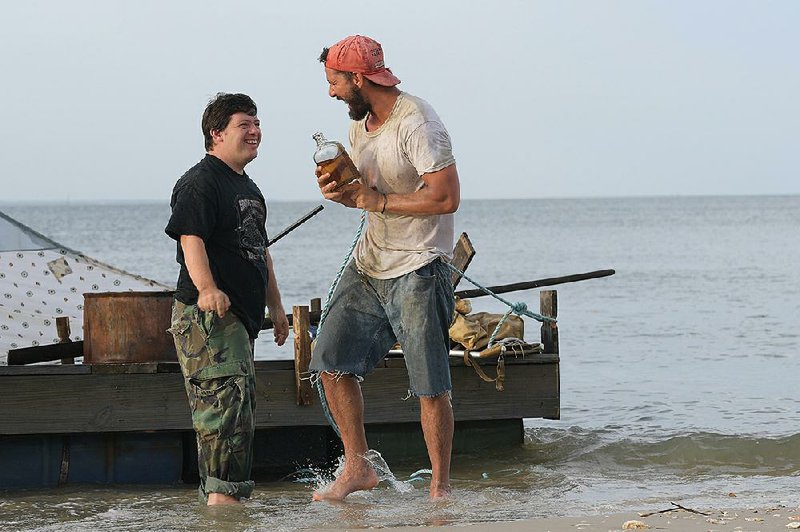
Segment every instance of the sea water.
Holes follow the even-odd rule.
[[[344,504],[311,503],[311,491],[332,472],[319,472],[308,481],[258,482],[253,499],[238,509],[210,510],[197,505],[195,487],[70,486],[60,489],[0,492],[0,529],[86,530],[147,529],[218,529],[273,530],[307,528],[453,524],[636,509],[665,509],[672,501],[694,508],[800,505],[800,392],[800,196],[464,201],[456,217],[456,232],[467,232],[477,251],[468,274],[483,285],[496,285],[609,268],[617,270],[615,276],[557,286],[561,361],[561,420],[525,419],[525,443],[478,454],[453,456],[452,476],[455,496],[447,503],[429,503],[425,485],[414,473],[430,465],[422,461],[386,464],[393,475],[372,491],[351,495]],[[0,210],[69,247],[121,268],[172,285],[176,279],[175,246],[162,232],[170,211],[165,203],[1,205]],[[270,248],[287,311],[316,297],[324,298],[358,227],[359,212],[325,202],[325,210]],[[313,203],[269,203],[268,230],[274,235],[317,205]],[[265,330],[257,345],[257,359],[292,358],[291,341],[279,349]],[[529,290],[503,296],[537,310],[538,293]],[[502,312],[504,304],[490,298],[475,298],[474,311]],[[539,324],[526,319],[527,336],[535,341]]]

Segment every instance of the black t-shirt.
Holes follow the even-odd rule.
[[[170,203],[172,214],[164,232],[177,241],[177,262],[181,265],[175,297],[186,305],[197,304],[198,292],[187,270],[180,242],[180,235],[192,235],[200,237],[204,242],[214,280],[218,288],[227,294],[231,302],[231,310],[241,319],[251,338],[255,338],[263,325],[267,282],[266,251],[267,239],[266,226],[266,203],[258,187],[246,174],[240,175],[215,156],[209,154],[181,177],[174,187]]]

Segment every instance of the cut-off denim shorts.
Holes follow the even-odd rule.
[[[353,375],[361,379],[373,370],[395,344],[399,342],[403,350],[409,378],[409,393],[419,397],[435,397],[452,389],[449,366],[449,330],[454,310],[454,299],[449,270],[439,258],[414,271],[394,279],[375,279],[358,271],[354,260],[347,266],[331,299],[328,313],[314,347],[310,369],[312,373],[324,372]]]

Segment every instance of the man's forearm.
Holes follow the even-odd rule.
[[[266,293],[266,299],[265,303],[270,311],[275,310],[280,311],[282,314],[284,312],[280,292],[275,274],[271,257],[268,252],[265,255],[265,259],[268,272],[268,279]]]

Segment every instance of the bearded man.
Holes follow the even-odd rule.
[[[367,36],[353,35],[323,50],[319,60],[324,63],[329,96],[345,102],[349,107],[351,156],[362,177],[360,181],[338,187],[329,174],[316,169],[320,190],[326,199],[368,212],[367,226],[329,303],[329,312],[314,348],[310,370],[321,378],[328,404],[341,433],[345,454],[345,469],[331,486],[314,494],[314,500],[328,499],[339,500],[356,491],[375,487],[379,478],[364,456],[368,449],[363,423],[363,400],[359,383],[398,341],[402,345],[409,378],[409,394],[420,398],[421,422],[432,470],[430,496],[435,499],[450,494],[450,466],[454,420],[450,397],[449,334],[454,306],[453,289],[447,264],[453,258],[454,216],[460,201],[460,186],[449,135],[438,115],[426,101],[396,88],[400,81],[385,65],[382,45]]]

